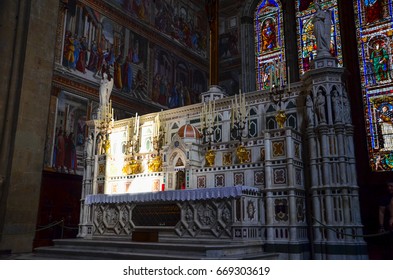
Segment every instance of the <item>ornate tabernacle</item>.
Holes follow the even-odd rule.
[[[93,149],[87,153],[81,207],[79,237],[87,239],[136,240],[145,233],[154,234],[156,242],[183,242],[198,244],[202,242],[255,242],[264,252],[277,253],[283,259],[297,259],[310,258],[310,254],[317,258],[334,258],[364,256],[355,251],[365,249],[359,216],[344,213],[358,213],[358,198],[355,175],[352,133],[353,129],[350,123],[336,122],[339,118],[325,105],[333,100],[321,84],[328,80],[320,78],[327,73],[319,71],[310,71],[304,76],[309,88],[305,91],[300,83],[291,86],[292,90],[261,91],[225,97],[217,86],[202,94],[202,103],[112,122],[106,136],[111,143],[106,152],[101,154],[99,142],[102,132],[98,120],[89,121],[88,126],[93,138]],[[342,69],[330,69],[331,82],[340,95],[346,95],[341,85]],[[324,227],[325,223],[329,228],[346,234],[333,234]],[[349,233],[352,249],[348,252]],[[319,223],[307,219],[314,216]]]

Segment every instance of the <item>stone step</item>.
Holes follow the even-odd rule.
[[[177,259],[181,260],[194,259],[277,259],[278,254],[264,253],[261,242],[246,243],[238,244],[234,243],[218,244],[196,244],[149,242],[113,241],[105,240],[62,239],[60,239],[62,240],[54,240],[54,246],[42,247],[36,248],[34,253],[37,258],[76,259]]]

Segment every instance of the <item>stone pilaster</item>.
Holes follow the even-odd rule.
[[[4,176],[4,181],[0,187],[0,250],[10,250],[15,253],[31,251],[35,234],[45,145],[47,121],[49,107],[54,59],[54,48],[56,37],[56,30],[58,1],[51,1],[23,0],[19,1],[5,0],[1,3],[0,16],[0,24],[2,28],[2,56],[0,86],[0,178]],[[44,35],[41,30],[46,30]]]
[[[254,26],[254,21],[252,17],[248,16],[243,16],[241,19],[240,31],[241,31],[241,52],[242,58],[241,56],[242,78],[242,88],[241,88],[243,92],[250,92],[256,90],[256,84],[255,61],[255,57]]]

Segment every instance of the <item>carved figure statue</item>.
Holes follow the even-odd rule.
[[[102,155],[103,153],[103,142],[102,135],[98,135],[97,144],[97,155]]]
[[[86,158],[90,158],[92,155],[92,140],[93,142],[91,135],[89,135],[86,139],[85,144],[84,155]]]
[[[342,96],[343,119],[345,123],[350,124],[352,123],[351,116],[351,109],[349,100],[346,92],[344,90]]]
[[[108,73],[104,72],[101,79],[99,92],[100,102],[100,107],[106,106],[109,102],[110,97],[113,87],[114,80],[111,78],[110,73],[108,76]]]
[[[307,116],[308,126],[314,126],[314,112],[313,103],[312,99],[310,95],[307,95],[306,100],[306,112]]]
[[[317,97],[315,102],[316,102],[315,106],[317,110],[317,114],[319,118],[319,122],[322,123],[326,123],[325,106],[325,97],[323,93],[322,89],[319,89],[317,93]]]
[[[332,92],[333,109],[334,115],[334,120],[335,122],[339,122],[343,120],[342,114],[343,110],[343,106],[340,95],[336,89],[335,88]]]
[[[316,38],[317,44],[317,57],[320,53],[322,56],[329,55],[330,57],[329,48],[330,50],[331,32],[331,16],[329,11],[325,11],[321,9],[321,4],[315,1],[315,6],[316,12],[313,17],[312,21],[314,25],[313,33]]]

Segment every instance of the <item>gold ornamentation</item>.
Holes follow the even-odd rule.
[[[162,170],[162,160],[160,156],[159,155],[149,161],[148,166],[148,170],[151,172],[161,172]]]
[[[125,165],[122,170],[124,174],[130,175],[137,174],[141,172],[141,166],[140,162],[134,159],[133,159]]]
[[[284,124],[287,118],[285,113],[286,112],[282,110],[278,110],[276,116],[275,114],[275,118],[280,129],[284,128]]]
[[[110,150],[110,141],[108,138],[107,140],[103,140],[103,145],[105,153],[106,154],[108,154]]]
[[[272,143],[273,157],[284,156],[285,156],[285,146],[284,141],[273,141]]]
[[[224,153],[223,156],[223,165],[232,165],[232,155],[229,151],[229,153]]]
[[[206,167],[210,167],[214,166],[215,158],[215,151],[214,151],[211,149],[210,149],[206,152],[205,157],[206,163]]]
[[[239,145],[236,150],[236,154],[239,160],[239,163],[242,164],[247,161],[248,156],[248,152],[246,148],[242,145]]]
[[[105,173],[105,164],[99,164],[99,169],[98,174],[100,175],[104,175]]]

